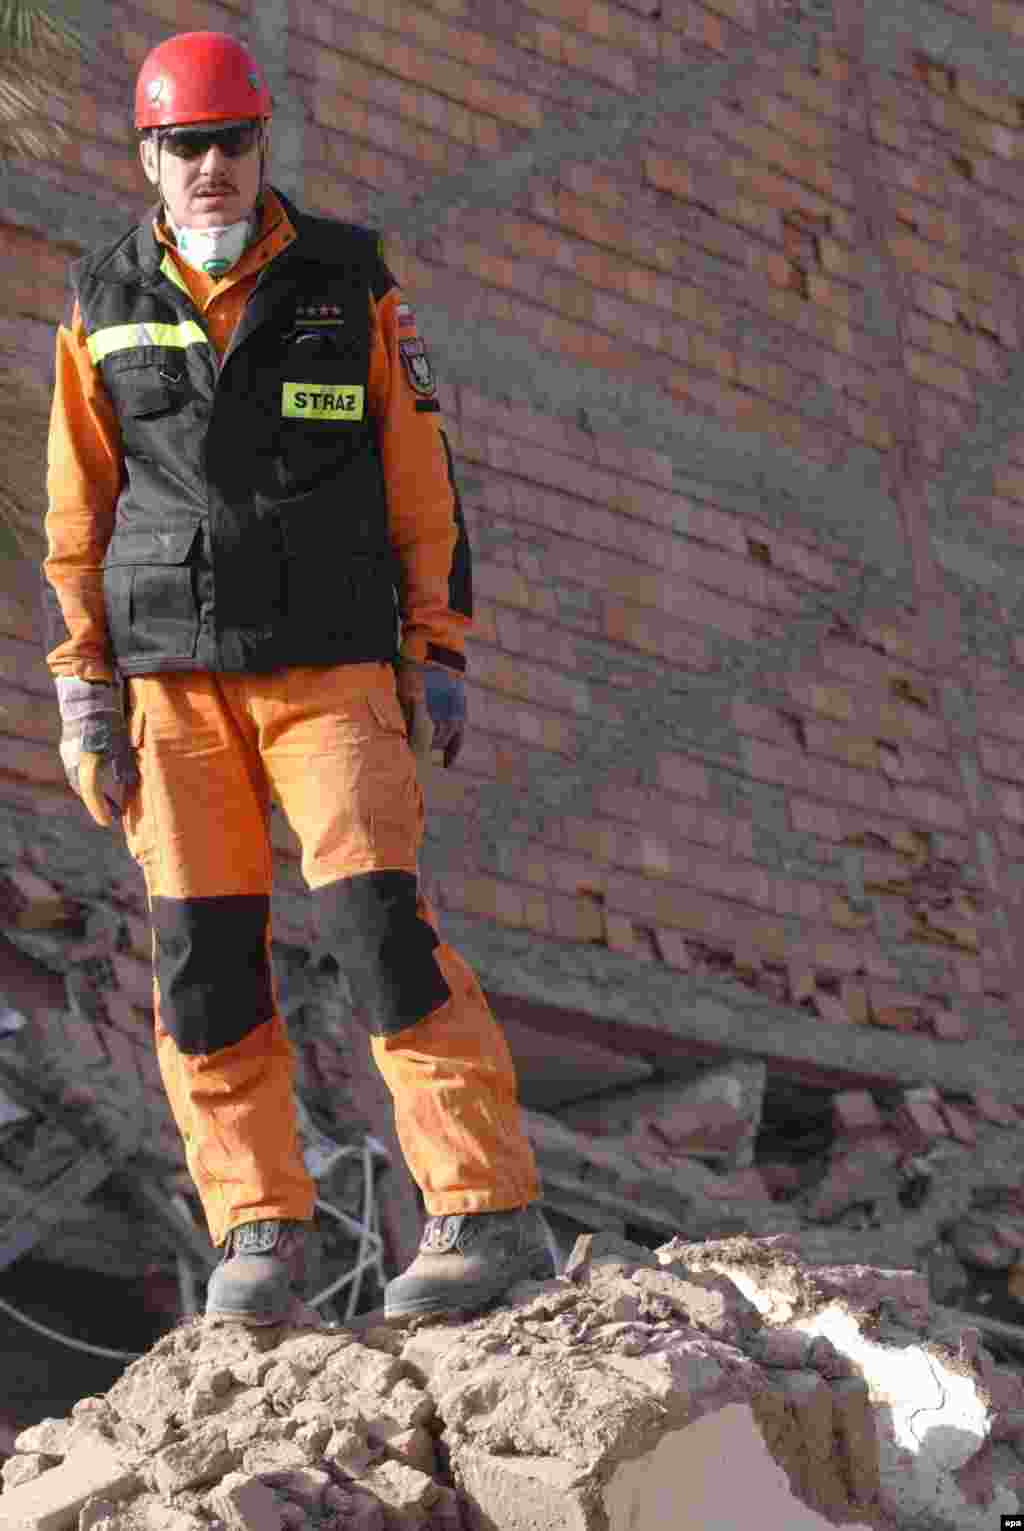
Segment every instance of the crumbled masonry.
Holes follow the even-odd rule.
[[[674,1531],[817,1531],[991,1531],[1001,1515],[1019,1512],[1024,1491],[1024,1376],[994,1363],[975,1329],[943,1327],[947,1316],[930,1306],[926,1278],[914,1271],[805,1265],[779,1238],[733,1238],[690,1245],[677,1238],[652,1252],[608,1232],[579,1237],[560,1277],[515,1287],[500,1306],[465,1322],[423,1319],[357,1330],[321,1324],[310,1309],[299,1309],[289,1324],[261,1330],[191,1319],[163,1338],[102,1397],[83,1398],[67,1419],[48,1419],[22,1432],[1,1476],[0,1531],[351,1531],[657,1531],[670,1524]]]

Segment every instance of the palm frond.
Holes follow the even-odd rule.
[[[57,4],[44,4],[37,0],[0,0],[0,54],[20,55],[30,60],[41,48],[54,47],[80,54],[85,49],[82,32],[65,7]]]
[[[55,105],[69,109],[75,87],[73,63],[81,60],[87,50],[80,29],[66,12],[53,4],[45,5],[36,0],[0,0],[0,160],[23,155],[40,161],[58,155],[71,137],[56,117]]]

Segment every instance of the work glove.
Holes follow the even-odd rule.
[[[112,814],[121,819],[125,800],[140,779],[124,716],[121,684],[85,681],[72,677],[56,677],[56,684],[62,727],[59,750],[69,784],[84,803],[97,825],[108,828],[112,823]],[[113,774],[113,796],[98,779],[106,769]]]
[[[462,679],[457,673],[434,663],[421,663],[402,659],[395,664],[398,696],[405,719],[410,744],[418,758],[429,759],[431,750],[443,750],[443,765],[450,768],[462,747],[467,712],[466,701]]]

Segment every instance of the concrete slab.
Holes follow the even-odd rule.
[[[79,1511],[89,1497],[98,1496],[113,1500],[133,1495],[142,1485],[139,1477],[113,1448],[97,1443],[71,1453],[61,1465],[51,1469],[32,1481],[6,1491],[0,1498],[0,1531],[61,1531],[76,1524]]]
[[[748,1405],[735,1403],[662,1437],[652,1452],[617,1467],[603,1492],[609,1531],[653,1531],[657,1526],[679,1531],[748,1531],[755,1525],[759,1531],[874,1531],[869,1522],[846,1522],[841,1529],[794,1498],[785,1472],[771,1455]]]
[[[620,1086],[645,1081],[653,1075],[653,1069],[639,1058],[624,1056],[590,1042],[538,1030],[502,1014],[499,1006],[497,1013],[508,1042],[517,1071],[520,1101],[531,1109],[552,1109],[562,1104]]]

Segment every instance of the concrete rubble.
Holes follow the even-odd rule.
[[[433,1320],[327,1326],[301,1307],[291,1323],[263,1330],[186,1320],[126,1370],[105,1396],[82,1398],[66,1419],[48,1419],[21,1432],[2,1471],[0,1531],[295,1531],[305,1526],[341,1531],[560,1531],[744,1531],[752,1524],[780,1531],[986,1531],[1020,1509],[1024,1492],[1024,1377],[995,1363],[976,1329],[954,1323],[930,1302],[926,1277],[911,1270],[809,1266],[778,1236],[688,1243],[678,1237],[652,1251],[606,1232],[579,1237],[559,1277],[514,1288],[500,1306],[461,1323]]]
[[[885,1076],[884,1060],[873,1056],[872,1088],[834,1072],[815,1083],[753,1057],[675,1058],[665,1074],[633,1055],[574,1053],[565,1039],[522,1027],[528,1055],[522,1078],[524,1128],[535,1150],[547,1209],[566,1255],[577,1235],[597,1228],[648,1243],[680,1234],[692,1240],[790,1235],[808,1264],[864,1263],[922,1270],[930,1278],[932,1300],[1018,1326],[1024,1301],[1024,1197],[1018,1167],[1024,1154],[1024,1107],[973,1084],[958,1090]],[[143,1199],[155,1178],[149,1155],[162,1161],[165,1179],[184,1175],[180,1138],[167,1110],[151,1049],[135,1045],[149,1035],[151,987],[146,922],[125,906],[92,900],[81,928],[68,922],[60,885],[19,864],[0,873],[0,903],[15,922],[0,939],[0,1009],[19,1024],[0,1035],[0,1091],[11,1068],[32,1087],[48,1077],[76,1128],[87,1122],[106,1147],[83,1159],[80,1143],[39,1109],[2,1127],[4,1162],[0,1167],[0,1265],[31,1246],[42,1261],[144,1280],[155,1269],[175,1280],[179,1253],[202,1275],[210,1263],[194,1239],[185,1250],[180,1218],[139,1217],[106,1183],[113,1170],[134,1180]],[[299,1093],[315,1123],[340,1141],[360,1141],[365,1131],[389,1145],[390,1098],[362,1113],[376,1086],[355,1068],[359,1048],[346,1049],[351,1017],[336,980],[303,949],[279,944],[273,949],[282,1002],[296,1045]],[[389,1151],[388,1190],[379,1203],[391,1274],[412,1259],[420,1234],[419,1206],[405,1207],[404,1194],[416,1195],[396,1144]],[[874,1014],[867,989],[848,983],[831,997],[797,964],[784,991],[796,1005],[845,1005],[852,1023],[866,1027]],[[317,1231],[324,1264],[343,1271],[356,1256],[350,1236],[330,1220]],[[361,1167],[350,1161],[330,1189],[334,1205],[359,1208]],[[19,1216],[27,1190],[32,1206],[45,1203],[46,1218]],[[943,1010],[930,1017],[949,1033],[957,1017]],[[143,1170],[134,1165],[143,1126],[147,1160]],[[124,1088],[136,1076],[150,1080],[141,1095]]]

